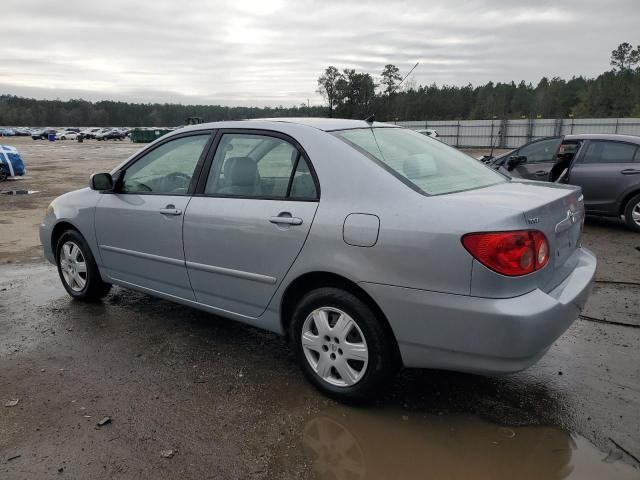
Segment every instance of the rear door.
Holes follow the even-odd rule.
[[[525,145],[509,156],[522,157],[521,163],[513,169],[510,173],[518,177],[534,180],[546,181],[549,177],[549,174],[555,162],[557,151],[562,140],[561,136],[539,140]]]
[[[217,309],[249,317],[257,317],[265,310],[271,298],[303,246],[315,215],[319,200],[319,187],[309,160],[294,140],[273,132],[244,130],[230,131],[218,133],[216,152],[208,173],[203,173],[197,192],[187,208],[183,233],[187,270],[197,301]]]
[[[638,145],[621,141],[605,140],[589,140],[582,155],[575,161],[569,173],[568,183],[582,187],[586,210],[596,213],[618,215],[618,201],[624,193],[628,191],[635,185],[640,184],[640,155],[638,151]]]

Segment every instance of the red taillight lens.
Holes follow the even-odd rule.
[[[549,247],[547,239],[542,232],[534,230],[526,230],[524,231],[496,232],[482,232],[466,234],[462,238],[462,243],[474,258],[489,268],[501,274],[509,276],[521,276],[543,268],[549,260]]]

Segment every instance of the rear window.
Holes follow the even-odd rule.
[[[398,128],[369,128],[338,131],[335,135],[362,153],[373,159],[400,179],[416,190],[431,195],[445,194],[493,185],[507,181],[504,176],[485,166],[480,162],[465,154],[436,140],[409,130]]]

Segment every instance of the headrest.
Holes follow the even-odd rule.
[[[408,179],[416,179],[437,174],[437,170],[435,162],[432,156],[427,154],[415,154],[408,157],[403,164],[403,171]]]
[[[256,162],[249,157],[233,157],[232,159],[228,159],[227,162],[233,161],[230,167],[230,185],[235,186],[250,186],[255,185],[258,174]]]

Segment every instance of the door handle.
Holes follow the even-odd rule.
[[[289,216],[291,214],[286,215],[282,214],[278,216],[273,216],[269,218],[269,222],[276,224],[296,225],[300,225],[304,222],[301,218]]]
[[[160,214],[167,215],[172,215],[177,216],[182,214],[182,210],[178,209],[172,204],[171,204],[166,206],[166,207],[159,210]]]
[[[620,171],[621,174],[626,175],[635,175],[640,174],[640,170],[636,169],[624,169]]]
[[[549,174],[545,171],[542,170],[535,172],[536,177],[537,176],[542,176],[547,175]]]

